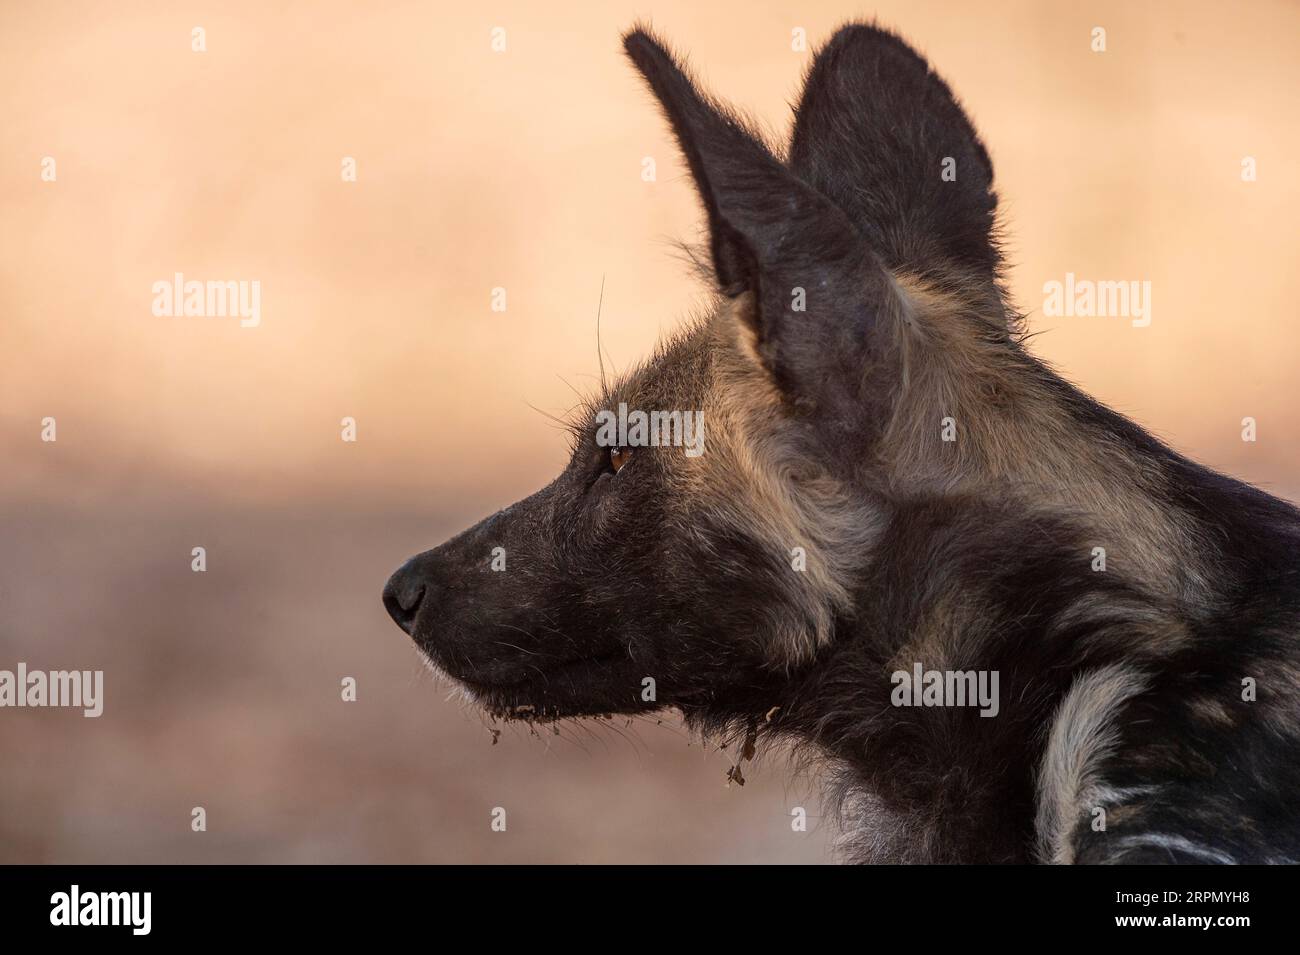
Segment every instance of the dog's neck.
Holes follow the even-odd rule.
[[[1134,424],[1082,394],[1027,353],[1020,343],[1018,325],[991,294],[940,292],[914,281],[902,281],[910,306],[901,337],[901,384],[891,419],[876,452],[889,495],[905,499],[962,497],[979,501],[1011,502],[1040,514],[1068,516],[1084,534],[1078,559],[1087,563],[1104,556],[1105,567],[1174,603],[1207,590],[1202,530],[1196,518],[1176,504],[1178,487],[1191,465]]]

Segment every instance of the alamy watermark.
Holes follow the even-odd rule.
[[[980,707],[980,717],[995,717],[999,711],[999,671],[981,671],[925,670],[918,661],[911,672],[903,670],[894,671],[890,678],[895,687],[891,693],[891,703],[896,707]]]
[[[698,457],[703,453],[705,441],[703,411],[628,411],[627,403],[619,402],[617,414],[611,410],[601,410],[595,415],[597,424],[596,440],[597,446],[618,448],[675,446],[685,448],[686,457]]]
[[[97,892],[81,890],[80,885],[73,884],[68,892],[57,892],[51,895],[50,925],[55,926],[129,926],[135,936],[150,935],[152,894],[148,891]]]
[[[204,282],[185,279],[183,273],[176,272],[171,280],[158,280],[152,284],[153,299],[152,314],[159,317],[240,317],[240,327],[257,327],[260,323],[261,284],[259,280],[211,280]]]
[[[59,707],[82,708],[84,717],[97,718],[103,713],[103,670],[91,671],[87,670],[55,671],[29,670],[25,662],[18,662],[16,671],[0,670],[0,707]]]
[[[1151,324],[1151,282],[1076,279],[1074,272],[1067,272],[1064,282],[1052,280],[1043,284],[1044,303],[1043,308],[1044,315],[1050,317],[1129,317],[1133,327],[1145,327]]]

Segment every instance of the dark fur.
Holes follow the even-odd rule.
[[[384,591],[387,608],[433,660],[501,716],[561,718],[673,706],[705,733],[778,735],[826,756],[842,797],[850,856],[867,861],[1282,861],[1300,856],[1300,570],[1300,514],[1290,505],[1184,459],[1130,422],[1080,394],[1027,353],[1000,286],[991,160],[948,88],[898,37],[870,25],[844,27],[817,56],[804,87],[788,159],[779,158],[733,113],[698,93],[684,69],[643,29],[627,35],[627,52],[665,110],[705,205],[719,307],[598,399],[575,425],[572,463],[551,485],[402,567]],[[618,474],[594,439],[593,414],[622,402],[641,409],[705,409],[708,451],[693,461],[674,448],[640,448]],[[971,708],[894,708],[890,674],[915,662],[934,668],[999,671],[1001,714],[988,720]],[[963,429],[956,445],[939,442],[939,415],[952,413]],[[1090,550],[1100,544],[1114,554],[1106,573],[1091,569]],[[808,550],[808,572],[792,570],[790,549]],[[958,181],[940,180],[942,158],[956,158]],[[492,548],[506,548],[508,571],[490,570]],[[791,311],[792,288],[806,290],[807,312]],[[656,679],[657,700],[641,702],[643,677]],[[1258,700],[1242,701],[1244,677],[1258,681]],[[1107,812],[1104,832],[1091,826],[1095,808]]]

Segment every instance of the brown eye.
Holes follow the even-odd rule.
[[[610,447],[609,462],[612,472],[616,474],[630,461],[633,452],[631,448],[623,447]]]

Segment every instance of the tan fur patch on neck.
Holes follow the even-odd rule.
[[[897,280],[909,303],[900,325],[903,367],[894,413],[880,448],[881,465],[899,494],[959,493],[1023,501],[1032,508],[1062,512],[1096,529],[1094,546],[1106,549],[1107,572],[1123,573],[1157,594],[1184,598],[1205,590],[1204,548],[1198,547],[1197,531],[1185,515],[1171,511],[1161,498],[1169,479],[1159,462],[1139,453],[1120,438],[1072,413],[1063,396],[1049,387],[1043,372],[1008,339],[1002,316],[988,315],[975,294],[939,289],[910,275]],[[944,419],[951,419],[955,440],[943,441]],[[1091,553],[1082,553],[1080,562],[1092,561]]]

